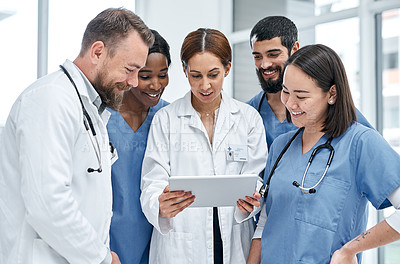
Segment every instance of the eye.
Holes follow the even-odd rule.
[[[272,58],[275,58],[279,56],[281,54],[279,53],[269,53],[268,56]]]
[[[284,89],[281,91],[285,94],[289,94],[290,93],[286,90]]]
[[[160,74],[158,77],[161,79],[166,79],[164,78],[168,77],[168,73],[164,73],[166,74]]]
[[[143,80],[148,80],[150,77],[151,76],[145,75],[139,75],[139,78]]]
[[[126,72],[129,72],[130,73],[134,71],[134,69],[131,69],[127,67],[124,68],[128,71]]]
[[[307,97],[303,97],[297,96],[298,99],[301,100],[306,98]]]
[[[254,55],[253,56],[255,60],[259,60],[262,59],[262,56],[257,54],[256,56],[256,54]]]
[[[213,73],[208,75],[210,79],[211,78],[214,79],[218,77],[219,73]]]
[[[196,75],[191,75],[192,78],[196,79],[200,79],[201,77],[201,75],[195,74]]]

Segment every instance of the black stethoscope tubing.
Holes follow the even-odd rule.
[[[89,168],[86,170],[90,173],[96,171],[101,174],[102,170],[101,153],[100,149],[96,135],[96,132],[91,118],[84,106],[82,99],[75,83],[68,71],[66,70],[64,66],[60,65],[60,67],[62,70],[66,75],[74,87],[80,102],[82,109],[83,114],[84,116],[83,121],[85,128],[87,132],[90,130],[94,139],[95,139],[97,146],[97,150],[96,148],[93,141],[91,137],[89,136],[93,146],[99,165],[99,169]]]
[[[314,149],[309,159],[307,167],[303,176],[302,184],[301,185],[295,181],[292,184],[296,187],[300,188],[303,193],[315,193],[316,191],[315,187],[319,185],[325,176],[328,169],[332,161],[334,154],[334,150],[331,145],[332,137],[329,137],[325,143],[318,146]],[[328,148],[330,151],[330,156],[329,156],[325,170],[322,176],[319,181],[315,185],[310,188],[304,188],[304,180],[307,173],[308,169],[312,162],[315,156],[319,150],[324,148]],[[300,127],[285,146],[279,155],[272,168],[267,179],[266,183],[261,187],[259,192],[263,198],[266,198],[268,194],[271,179],[276,168],[282,157],[290,146],[299,133],[304,130],[304,127]]]
[[[264,92],[262,96],[258,105],[257,111],[260,113],[262,104],[264,100],[266,97],[266,92]]]

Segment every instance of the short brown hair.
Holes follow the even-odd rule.
[[[141,18],[129,10],[122,8],[110,8],[101,12],[93,19],[88,24],[84,33],[80,54],[81,57],[91,46],[95,41],[102,41],[107,48],[111,57],[114,56],[119,43],[133,30],[137,32],[145,43],[150,47],[153,45],[154,37],[151,31],[144,23]]]
[[[232,59],[232,52],[231,47],[228,40],[223,33],[215,29],[200,28],[190,33],[186,36],[182,45],[180,54],[182,63],[183,63],[186,69],[188,60],[198,53],[210,52],[219,58],[224,67],[228,66]]]
[[[327,46],[320,44],[306,46],[295,52],[287,61],[286,66],[291,65],[295,66],[313,79],[319,88],[320,88],[327,93],[334,84],[336,87],[336,99],[334,104],[329,106],[328,111],[328,115],[324,123],[323,132],[333,137],[337,137],[343,134],[351,124],[352,122],[357,120],[356,112],[344,66],[340,58],[336,52]],[[290,123],[290,115],[287,110],[287,119]]]

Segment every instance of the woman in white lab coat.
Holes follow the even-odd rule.
[[[264,127],[261,118],[255,109],[231,98],[222,92],[224,78],[228,75],[231,65],[231,48],[225,36],[217,30],[201,28],[187,35],[181,49],[181,58],[184,72],[192,89],[184,97],[158,111],[153,120],[150,130],[142,170],[142,187],[141,202],[144,213],[154,227],[150,249],[150,263],[246,263],[252,236],[254,232],[253,218],[240,224],[234,220],[235,207],[217,207],[187,208],[196,198],[189,192],[169,192],[168,183],[169,176],[195,175],[208,175],[260,173],[266,164],[267,150]],[[227,154],[230,149],[241,145],[245,150],[240,155],[245,157],[246,161],[231,160]],[[188,198],[183,202],[175,204],[183,198]]]

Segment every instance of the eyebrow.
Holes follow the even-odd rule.
[[[211,72],[215,70],[220,70],[218,69],[220,68],[216,67],[212,69],[207,72]],[[188,72],[192,72],[201,73],[200,71],[195,70],[191,70]]]
[[[295,90],[292,92],[299,93],[311,93],[309,91],[301,90]],[[288,89],[283,83],[282,86],[286,89]]]
[[[144,67],[145,66],[141,66],[137,64],[128,64],[130,63],[126,64],[130,67],[134,67],[139,69]]]
[[[150,70],[142,69],[138,72],[143,73],[150,73],[154,71]],[[169,70],[168,69],[168,67],[165,68],[160,70],[160,72],[165,71]]]
[[[273,49],[271,49],[266,51],[265,53],[278,52],[283,52],[281,49],[277,48]],[[261,52],[252,52],[253,55],[257,54],[261,54]]]

